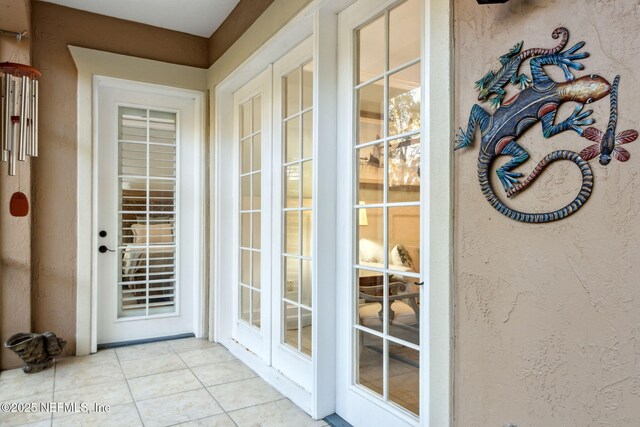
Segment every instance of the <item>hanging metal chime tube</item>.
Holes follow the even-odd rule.
[[[25,161],[27,156],[36,157],[38,153],[38,79],[42,74],[36,69],[26,65],[6,62],[0,64],[0,80],[2,100],[0,111],[0,136],[1,140],[0,147],[2,161],[8,161],[9,175],[16,175],[16,161]]]

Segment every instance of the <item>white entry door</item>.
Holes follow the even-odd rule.
[[[102,344],[171,336],[197,332],[199,313],[201,191],[201,136],[200,120],[202,100],[200,93],[100,77],[96,77],[94,87],[97,127],[94,160],[96,183],[94,188],[97,242],[97,343]]]
[[[344,289],[338,310],[339,340],[338,364],[340,368],[337,412],[351,424],[357,426],[383,425],[408,426],[428,423],[425,413],[428,371],[425,367],[427,344],[424,340],[429,301],[424,284],[428,263],[424,229],[428,212],[424,196],[429,176],[428,164],[420,161],[427,146],[424,136],[424,71],[423,62],[424,0],[359,0],[339,14],[339,107],[338,117],[339,139],[339,180],[349,187],[339,197],[339,221],[348,232],[339,236],[338,262],[340,274],[339,289]]]

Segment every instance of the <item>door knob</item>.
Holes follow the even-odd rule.
[[[105,245],[100,245],[98,249],[100,253],[106,253],[107,251],[110,252],[115,252],[115,250],[110,249]]]

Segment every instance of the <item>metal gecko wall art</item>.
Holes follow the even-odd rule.
[[[586,42],[580,42],[563,52],[568,38],[568,30],[562,27],[554,30],[553,38],[563,37],[554,49],[529,49],[520,53],[523,42],[519,43],[508,53],[500,58],[503,67],[497,72],[489,72],[476,83],[480,101],[489,101],[496,109],[492,115],[477,104],[472,107],[466,132],[461,127],[456,137],[456,150],[471,146],[477,128],[482,133],[478,160],[478,175],[482,192],[489,203],[502,214],[514,220],[530,223],[544,223],[566,218],[582,207],[591,194],[593,185],[593,173],[587,161],[599,156],[601,165],[608,165],[612,156],[620,161],[627,161],[631,155],[619,145],[634,141],[639,134],[634,130],[628,130],[615,135],[618,115],[618,93],[619,75],[615,79],[613,85],[603,77],[593,74],[575,78],[570,69],[581,70],[585,67],[577,61],[589,56],[588,52],[579,52]],[[546,213],[526,213],[509,208],[496,195],[489,178],[492,163],[498,156],[512,156],[510,161],[497,168],[496,173],[508,198],[515,196],[527,188],[549,164],[559,160],[567,160],[576,164],[581,172],[582,182],[580,190],[575,199],[562,208]],[[553,151],[543,158],[523,182],[518,181],[525,174],[512,171],[528,159],[529,155],[516,141],[539,120],[542,124],[543,136],[549,138],[566,131],[571,130],[596,143],[578,153],[570,150]],[[583,110],[585,105],[599,100],[610,94],[611,107],[609,125],[604,133],[593,127],[582,128],[596,123],[591,116],[593,110]],[[559,106],[566,102],[576,102],[577,106],[568,118],[554,124]],[[544,70],[543,66],[558,66],[563,72],[565,81],[555,82]],[[509,82],[522,88],[516,95],[503,103],[504,86]],[[523,74],[518,75],[520,64],[530,57],[531,81]]]

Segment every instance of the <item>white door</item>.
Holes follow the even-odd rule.
[[[255,354],[266,363],[270,365],[271,355],[270,347],[271,339],[271,267],[270,263],[271,225],[270,209],[271,203],[271,175],[270,88],[271,70],[267,69],[234,93],[234,135],[233,142],[234,161],[228,183],[228,189],[235,193],[233,210],[234,216],[232,223],[236,224],[229,248],[235,256],[231,267],[234,304],[232,338]]]
[[[338,236],[339,293],[346,304],[338,307],[339,342],[338,361],[339,368],[338,413],[354,426],[383,425],[406,426],[419,425],[425,407],[426,373],[422,367],[427,346],[421,340],[428,316],[428,295],[422,285],[428,264],[422,229],[428,209],[424,208],[423,189],[428,183],[428,169],[421,166],[421,156],[426,146],[423,121],[424,75],[422,48],[424,4],[422,0],[391,1],[385,0],[359,0],[339,15],[339,171],[345,192],[339,195],[338,220],[345,232]]]
[[[277,61],[273,67],[273,144],[274,150],[273,209],[273,301],[272,305],[273,319],[272,366],[308,392],[313,390],[313,294],[315,279],[314,249],[316,245],[314,219],[314,148],[314,70],[312,38],[309,38]]]
[[[97,126],[94,160],[96,183],[94,188],[97,217],[95,221],[98,245],[97,264],[97,343],[101,344],[172,336],[196,332],[199,313],[198,294],[200,282],[200,201],[201,94],[194,92],[105,78],[96,77],[94,88]]]

